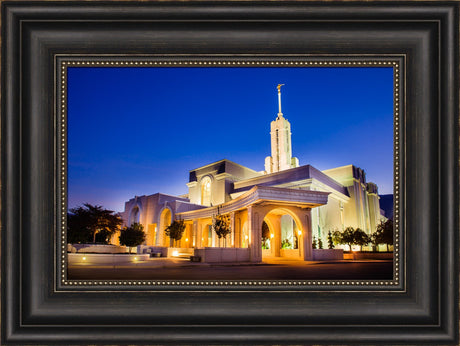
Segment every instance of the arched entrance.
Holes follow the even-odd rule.
[[[135,205],[137,206],[133,207],[130,213],[129,220],[129,225],[131,225],[134,223],[140,223],[140,210],[139,206]]]
[[[299,222],[297,215],[288,209],[282,208],[276,208],[269,211],[264,217],[262,225],[262,258],[266,257],[282,257],[287,258],[300,259],[302,255],[301,248],[301,241],[302,233],[300,229]]]
[[[166,236],[165,231],[165,230],[172,222],[172,214],[170,209],[168,208],[164,208],[161,213],[160,216],[160,227],[157,235],[158,239],[158,245],[160,246],[164,246],[169,247],[170,245],[170,238]]]

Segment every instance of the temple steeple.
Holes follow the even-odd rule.
[[[277,88],[278,90],[278,100],[279,108],[278,117],[283,116],[283,114],[281,108],[281,86],[285,85],[283,84],[278,84]]]
[[[281,87],[285,84],[278,84],[277,88],[278,90],[278,114],[277,119],[271,122],[271,130],[270,134],[271,138],[271,156],[266,157],[265,162],[265,169],[266,173],[272,173],[292,168],[298,167],[299,163],[298,158],[292,157],[291,136],[291,129],[289,121],[284,118],[281,108]]]

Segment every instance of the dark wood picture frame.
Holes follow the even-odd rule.
[[[458,271],[459,186],[458,161],[459,70],[458,51],[459,3],[454,1],[424,2],[245,2],[25,2],[3,1],[2,6],[2,61],[1,174],[2,198],[2,343],[7,344],[252,344],[458,344]],[[256,57],[287,59],[307,56],[352,58],[358,56],[396,56],[405,64],[401,84],[404,89],[398,141],[402,143],[394,179],[400,186],[395,218],[399,219],[404,259],[402,279],[392,288],[361,286],[342,288],[331,285],[295,286],[196,287],[180,283],[152,288],[134,282],[121,285],[77,285],[69,287],[60,284],[60,266],[64,265],[56,240],[66,223],[60,212],[66,196],[61,194],[64,168],[58,166],[66,150],[60,143],[56,96],[56,58],[64,55],[101,56],[156,56],[164,59],[204,57],[250,59]]]

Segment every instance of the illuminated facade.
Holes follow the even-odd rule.
[[[310,165],[299,166],[298,159],[292,157],[290,124],[281,112],[280,84],[278,88],[279,110],[276,120],[271,123],[271,156],[265,159],[265,172],[258,172],[225,159],[189,171],[188,194],[179,197],[160,194],[136,197],[126,202],[123,217],[126,225],[138,222],[144,225],[147,246],[168,247],[170,243],[163,230],[175,219],[185,220],[186,229],[178,247],[197,249],[223,247],[240,249],[248,261],[259,262],[264,256],[275,257],[290,257],[312,260],[312,238],[320,239],[326,248],[328,231],[342,230],[349,226],[360,228],[369,234],[375,231],[376,226],[382,218],[376,184],[366,182],[364,170],[351,165],[320,171]],[[212,219],[218,214],[229,215],[231,232],[225,239],[219,239],[212,229]]]

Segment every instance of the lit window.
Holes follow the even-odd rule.
[[[210,206],[211,204],[211,178],[208,176],[207,176],[203,178],[201,182],[201,204],[204,205]]]

